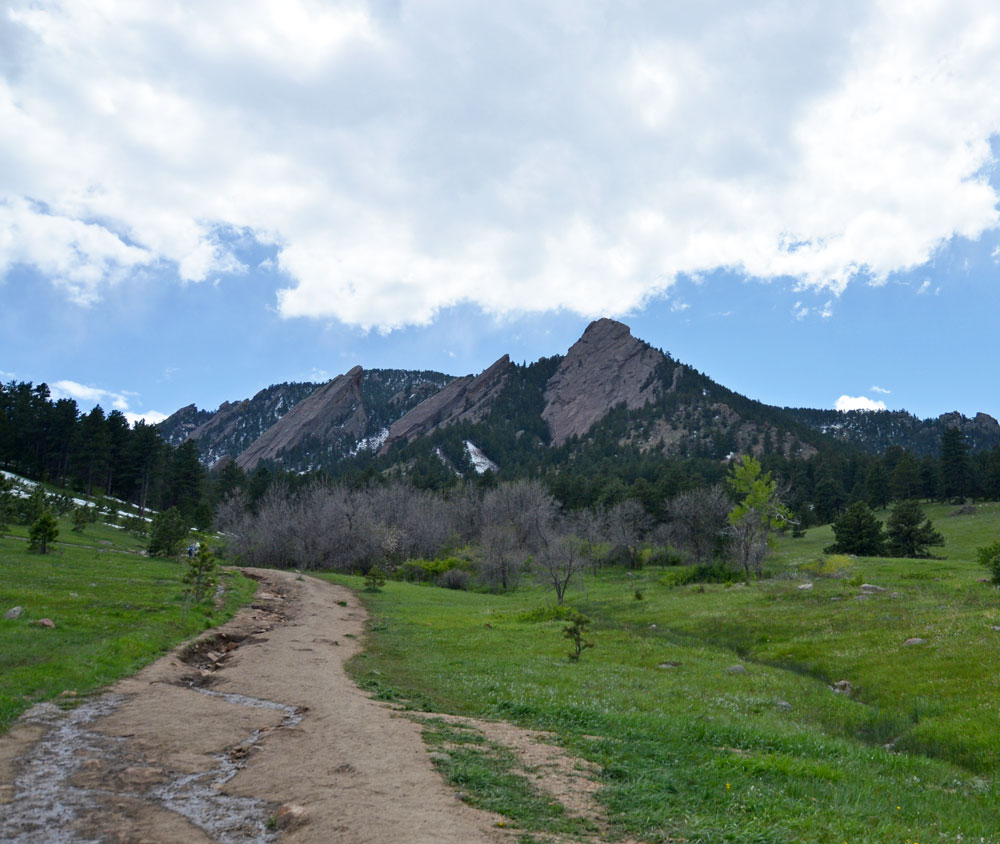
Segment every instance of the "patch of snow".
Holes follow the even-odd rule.
[[[497,464],[486,456],[475,444],[470,441],[465,441],[464,443],[467,454],[476,472],[481,475],[488,470],[495,472],[498,470]]]
[[[355,446],[349,452],[350,456],[355,456],[362,451],[378,451],[386,441],[388,436],[389,428],[383,428],[376,434],[370,437],[363,438],[357,442]]]

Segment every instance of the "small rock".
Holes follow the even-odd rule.
[[[23,608],[20,606],[14,606],[5,612],[3,618],[9,620],[13,620],[19,618],[23,612]]]
[[[898,592],[894,592],[890,593],[889,597],[893,599],[897,599],[902,597],[902,593]]]
[[[992,579],[988,577],[980,577],[979,579],[978,577],[976,582],[981,583],[990,583]]]
[[[853,690],[852,684],[846,680],[840,680],[835,682],[831,688],[834,692],[850,695]]]
[[[904,646],[919,645],[925,644],[927,641],[926,639],[917,637],[913,637],[906,640],[903,644]]]
[[[78,693],[74,690],[64,690],[57,696],[60,698],[67,698],[76,697]]]
[[[664,669],[670,669],[680,667],[681,663],[673,661],[666,661],[659,664],[657,668]]]
[[[276,824],[279,829],[291,829],[301,825],[305,822],[306,814],[304,807],[293,804],[283,804],[279,809],[276,816]]]
[[[651,623],[649,626],[649,629],[657,629],[657,625],[655,623]]]
[[[49,629],[55,629],[55,623],[51,619],[47,618],[42,618],[31,623]]]
[[[887,588],[878,586],[877,585],[865,583],[860,586],[860,590],[864,593],[881,593],[889,591]]]
[[[747,674],[747,670],[744,666],[740,664],[736,664],[727,668],[726,672],[734,675],[741,674]]]
[[[991,630],[1000,632],[1000,625],[991,625],[990,628]]]
[[[775,704],[776,708],[781,711],[789,712],[793,709],[792,705],[788,702],[783,700],[778,700]]]
[[[811,582],[807,582],[802,584],[797,587],[800,590],[810,590],[813,588],[813,584]]]
[[[863,593],[856,596],[855,595],[855,600],[867,600],[871,597],[869,593]]]

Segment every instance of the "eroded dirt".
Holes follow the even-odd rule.
[[[173,653],[68,713],[51,704],[34,707],[0,742],[0,840],[15,842],[271,842],[350,842],[463,844],[511,840],[496,825],[498,818],[465,806],[433,770],[416,724],[371,700],[348,680],[342,665],[357,650],[365,615],[349,591],[293,572],[252,571],[262,583],[252,606],[199,642]]]

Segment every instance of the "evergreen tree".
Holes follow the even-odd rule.
[[[77,428],[74,447],[74,462],[76,466],[76,479],[88,496],[92,495],[95,482],[102,488],[110,452],[110,440],[105,416],[101,405],[96,405],[91,412],[82,417]]]
[[[833,522],[832,529],[836,540],[834,544],[826,548],[826,552],[853,554],[863,556],[874,556],[882,553],[884,542],[882,522],[878,520],[866,502],[858,501],[849,506],[846,511]]]
[[[842,510],[846,501],[846,496],[843,489],[835,478],[830,475],[826,475],[817,482],[813,497],[814,511],[821,524],[831,522]]]
[[[47,553],[49,543],[55,541],[59,533],[57,520],[50,512],[46,511],[32,524],[29,533],[29,549],[37,551],[42,554]]]
[[[935,530],[929,518],[926,518],[918,502],[911,500],[903,500],[895,505],[886,523],[887,540],[887,552],[890,556],[916,558],[929,556],[928,546],[939,546],[944,544],[943,536]]]
[[[968,493],[969,473],[968,445],[963,434],[958,428],[950,427],[941,435],[941,453],[940,466],[942,495],[956,503],[962,503]]]
[[[870,506],[875,509],[882,509],[886,507],[890,499],[891,492],[889,475],[882,461],[876,460],[871,465],[865,477],[865,499]]]
[[[922,491],[922,484],[919,464],[915,457],[908,452],[904,452],[892,472],[890,484],[893,500],[900,501],[919,498]]]
[[[188,528],[177,508],[172,507],[154,516],[151,527],[148,551],[151,556],[173,556],[179,551],[181,543],[188,535]]]

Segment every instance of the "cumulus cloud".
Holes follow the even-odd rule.
[[[71,398],[80,402],[97,404],[102,402],[110,404],[111,408],[123,411],[127,410],[130,402],[124,393],[118,393],[95,387],[81,384],[71,380],[59,380],[50,385],[50,390],[54,398]]]
[[[153,410],[141,412],[130,410],[130,398],[139,397],[138,393],[131,391],[115,392],[65,379],[57,381],[50,385],[50,392],[54,399],[71,398],[85,405],[110,405],[110,409],[120,410],[131,425],[141,420],[149,424],[155,424],[167,418],[167,414]]]
[[[10,0],[0,32],[0,156],[7,166],[0,194],[0,274],[17,264],[33,267],[85,306],[125,282],[159,272],[192,283],[247,271],[237,241],[248,238],[273,248],[278,310],[284,317],[322,317],[380,331],[431,321],[440,309],[467,301],[495,314],[566,308],[582,315],[624,314],[665,293],[677,278],[725,268],[763,279],[792,278],[799,287],[841,293],[855,278],[882,284],[890,274],[926,263],[942,243],[955,236],[974,238],[998,225],[997,193],[982,174],[992,159],[990,139],[1000,128],[1000,10],[985,0],[930,0],[902,14],[894,3],[616,4],[606,0],[577,4],[501,3],[258,0],[212,3],[106,0],[97,6],[63,0]]]
[[[835,404],[835,409],[839,411],[862,410],[870,411],[887,410],[886,405],[884,401],[870,399],[864,396],[850,396],[845,394],[839,397]]]
[[[141,413],[137,412],[128,411],[123,414],[131,426],[134,426],[137,422],[142,421],[150,425],[154,425],[168,418],[168,414],[157,411],[149,411]]]

